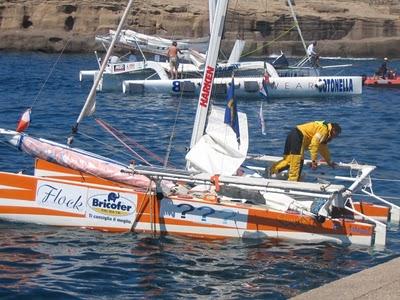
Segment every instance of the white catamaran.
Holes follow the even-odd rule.
[[[113,92],[134,93],[145,93],[199,95],[201,84],[201,75],[204,71],[206,56],[186,42],[178,43],[185,59],[178,67],[179,79],[169,80],[170,68],[168,61],[162,61],[172,40],[140,34],[130,30],[123,30],[117,43],[130,44],[141,53],[142,61],[132,61],[114,56],[109,61],[98,86],[98,90],[106,92]],[[272,64],[262,61],[239,61],[246,41],[237,39],[227,62],[219,62],[216,67],[214,86],[214,92],[220,95],[226,95],[230,81],[230,75],[234,70],[236,77],[236,96],[242,98],[257,98],[266,70],[269,75],[271,84],[268,88],[269,98],[309,97],[346,96],[362,95],[362,76],[343,76],[329,75],[321,76],[320,71],[325,69],[342,68],[351,65],[344,65],[322,66],[318,68],[306,66],[311,58],[307,55],[296,65],[281,69]],[[306,53],[306,46],[291,3],[287,2]],[[94,78],[99,74],[98,70],[82,70],[79,75],[80,81],[87,77]],[[210,18],[210,32],[215,9],[215,1],[209,1]],[[147,59],[143,51],[157,55],[157,60]],[[107,45],[115,34],[114,30],[107,39]],[[104,38],[99,39],[104,42]],[[137,41],[146,41],[141,43]]]
[[[70,226],[121,232],[128,231],[186,235],[208,238],[274,238],[370,245],[384,245],[386,241],[386,221],[399,222],[400,208],[373,194],[370,174],[376,167],[351,163],[338,166],[356,171],[355,176],[344,176],[324,183],[298,182],[264,178],[257,174],[257,167],[248,167],[243,175],[236,175],[246,160],[270,162],[280,158],[261,155],[251,156],[247,155],[248,135],[245,114],[238,112],[239,130],[225,123],[223,109],[209,106],[216,68],[216,64],[228,0],[220,0],[217,5],[196,114],[186,169],[175,169],[135,166],[115,161],[81,150],[39,138],[33,138],[23,133],[2,129],[0,133],[3,139],[36,158],[35,175],[0,172],[0,219],[49,225]],[[94,110],[94,95],[99,79],[94,83],[74,128],[75,134],[82,119]],[[354,192],[363,192],[386,205],[353,202]],[[122,26],[133,0],[130,0],[118,27],[116,37]],[[350,182],[349,186],[334,183],[336,179]],[[111,55],[113,45],[112,41],[106,57]],[[104,71],[106,64],[104,60],[100,70]]]

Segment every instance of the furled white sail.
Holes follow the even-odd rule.
[[[59,164],[59,165],[99,177],[113,181],[130,185],[142,188],[148,188],[152,186],[150,179],[145,176],[137,174],[132,174],[129,169],[125,165],[98,155],[82,150],[75,148],[71,148],[64,145],[43,139],[34,138],[27,135],[16,132],[0,129],[0,135],[4,136],[9,143],[17,147],[22,151],[34,157]],[[128,172],[123,172],[123,170]]]
[[[208,124],[206,129],[206,133],[191,149],[186,156],[186,160],[190,163],[191,170],[195,171],[206,172],[212,174],[231,175],[236,174],[236,172],[246,158],[248,147],[248,134],[247,117],[245,113],[238,112],[240,139],[240,145],[237,139],[236,134],[230,125],[224,123],[224,119],[225,109],[218,107],[213,107],[208,118]]]

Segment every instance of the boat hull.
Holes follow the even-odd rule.
[[[0,173],[0,218],[4,220],[48,225],[78,227],[115,232],[148,232],[162,234],[174,234],[213,239],[218,238],[272,238],[298,240],[312,242],[326,241],[343,244],[349,243],[371,245],[373,239],[374,225],[348,219],[328,219],[321,224],[312,217],[289,211],[285,212],[269,209],[261,205],[246,204],[230,201],[219,201],[214,197],[197,198],[189,195],[178,195],[166,197],[159,197],[153,192],[149,193],[124,185],[94,177],[58,166],[49,171],[49,165],[41,165],[36,176],[3,172]]]
[[[317,97],[338,96],[346,96],[360,95],[362,92],[362,78],[358,76],[349,76],[337,77],[279,77],[271,79],[272,84],[267,86],[268,93],[268,97],[272,98],[295,97]],[[201,84],[201,79],[181,79],[179,80],[131,80],[123,81],[123,93],[166,93],[179,95],[183,94],[190,95],[199,95]],[[262,77],[235,77],[235,96],[244,98],[251,97],[259,97],[262,84]],[[213,93],[221,95],[226,95],[228,86],[232,78],[215,78],[214,81]]]
[[[375,219],[386,223],[390,221],[390,209],[389,207],[371,203],[366,202],[362,201],[363,202],[353,202],[354,209],[359,212],[367,216],[371,217]],[[354,216],[355,218],[359,218],[358,216]]]
[[[365,84],[363,85],[374,87],[391,87],[400,88],[400,77],[398,77],[391,79],[386,79],[379,77],[366,77],[366,78],[363,83]]]

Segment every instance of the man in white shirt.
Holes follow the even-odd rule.
[[[318,42],[314,41],[308,46],[307,50],[307,54],[310,59],[311,63],[313,67],[319,67],[319,57],[316,52],[315,49],[317,43]]]

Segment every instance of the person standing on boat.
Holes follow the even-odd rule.
[[[181,50],[177,47],[177,42],[175,41],[173,41],[167,52],[167,57],[169,58],[170,70],[170,75],[171,79],[177,79],[178,77],[178,64],[179,66],[178,57],[178,53],[182,54]]]
[[[382,64],[376,73],[376,75],[381,77],[385,79],[387,76],[388,71],[387,64],[388,59],[389,58],[385,57],[383,62]]]
[[[299,125],[292,129],[286,138],[283,159],[273,164],[270,169],[270,175],[279,173],[284,170],[289,169],[288,180],[293,181],[299,181],[301,174],[304,161],[304,155],[305,149],[309,149],[312,162],[311,167],[314,171],[318,166],[317,161],[319,152],[328,165],[333,168],[335,164],[331,159],[330,152],[327,145],[332,139],[337,137],[341,132],[341,126],[337,123],[328,123],[324,121],[315,121]]]
[[[315,47],[316,49],[317,41],[314,41],[308,46],[307,51],[307,55],[310,59],[311,65],[314,67],[319,67],[319,57],[317,53]]]

